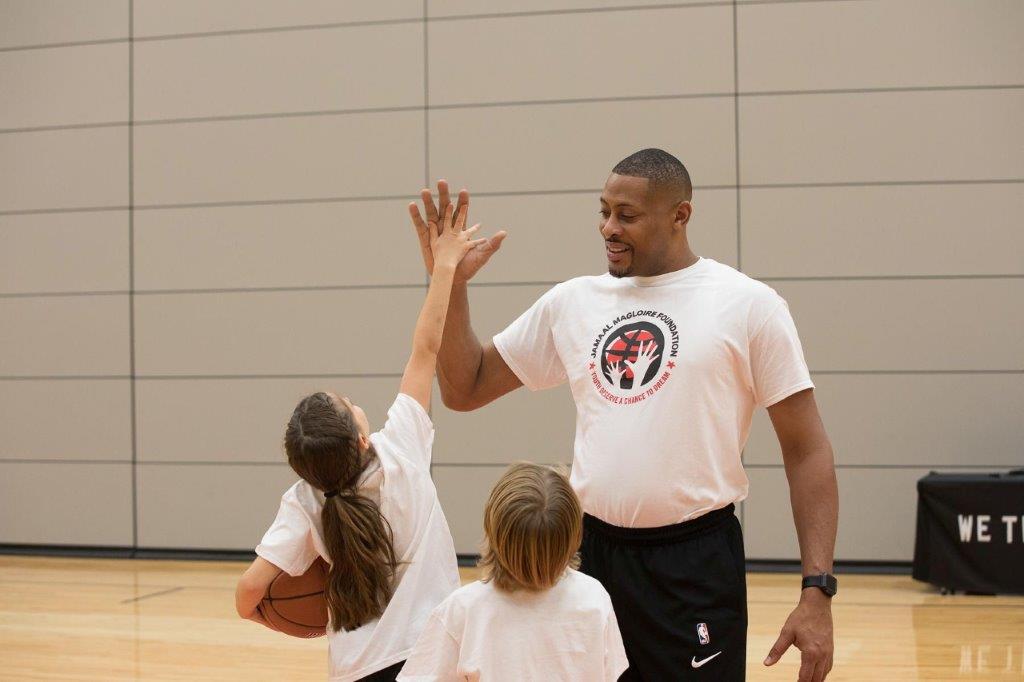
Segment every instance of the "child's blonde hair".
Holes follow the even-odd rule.
[[[484,518],[485,540],[480,565],[484,572],[484,582],[493,581],[498,588],[508,591],[521,589],[542,590],[553,586],[568,567],[578,567],[577,553],[582,540],[582,508],[563,471],[531,463],[518,463],[510,466],[492,490],[485,508]]]

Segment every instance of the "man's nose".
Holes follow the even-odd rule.
[[[621,226],[613,216],[606,220],[601,227],[601,233],[606,240],[616,237],[622,234]]]

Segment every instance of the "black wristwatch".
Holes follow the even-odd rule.
[[[836,576],[826,573],[810,576],[804,576],[802,580],[802,589],[806,589],[810,587],[814,587],[819,589],[830,598],[836,595],[838,588]]]

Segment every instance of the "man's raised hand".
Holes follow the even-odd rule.
[[[449,186],[445,180],[438,180],[438,201],[436,205],[430,189],[422,189],[421,194],[425,218],[414,201],[409,204],[409,213],[416,230],[424,263],[428,273],[433,271],[433,257],[431,251],[431,232],[438,236],[442,230],[442,219],[451,205]],[[476,245],[461,261],[456,272],[456,279],[465,282],[472,278],[499,248],[507,234],[503,229],[490,238],[476,241]],[[454,210],[455,215],[464,215],[468,214],[469,194],[465,188],[458,193],[457,205]]]

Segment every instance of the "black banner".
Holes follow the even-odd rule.
[[[945,589],[992,594],[1024,594],[1024,469],[1004,474],[929,474],[918,481],[918,505],[913,577]]]

